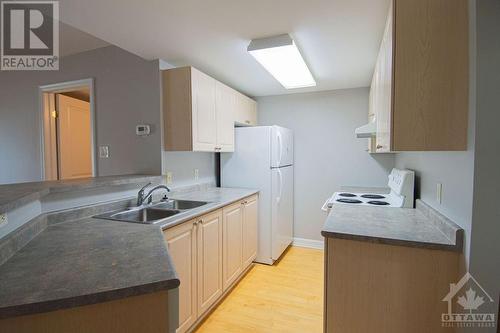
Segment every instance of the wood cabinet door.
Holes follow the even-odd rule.
[[[242,234],[243,206],[241,202],[223,208],[223,287],[224,291],[236,280],[242,271]]]
[[[197,252],[198,274],[197,282],[198,286],[197,292],[198,306],[198,314],[201,315],[213,305],[222,294],[223,290],[222,281],[223,253],[222,252],[223,245],[222,234],[222,209],[215,212],[204,216],[198,221],[197,242]]]
[[[245,199],[244,204],[243,214],[242,241],[242,245],[243,269],[249,266],[253,261],[256,257],[257,253],[258,239],[258,196],[255,195],[249,198]]]
[[[196,242],[197,242],[195,221],[189,221],[182,224],[164,231],[164,237],[168,247],[169,253],[173,261],[174,266],[180,281],[179,292],[179,326],[176,332],[181,333],[186,332],[197,319],[197,309],[196,280],[197,276],[196,257]]]
[[[252,126],[257,125],[257,103],[252,99],[244,95],[237,92],[236,95],[236,100],[237,110],[235,116],[235,121],[241,125]]]
[[[392,120],[392,106],[393,58],[393,12],[391,3],[387,20],[383,38],[377,62],[377,85],[375,101],[376,105],[376,120],[377,124],[376,143],[376,152],[390,152],[392,148],[391,144]]]
[[[216,80],[201,72],[192,67],[191,71],[192,107],[192,124],[193,146],[193,151],[215,151],[217,138],[216,94]]]
[[[236,116],[236,92],[227,86],[219,82],[216,82],[216,110],[217,119],[216,144],[218,151],[225,152],[234,152],[234,124]]]

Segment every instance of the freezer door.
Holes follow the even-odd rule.
[[[293,212],[294,208],[293,201],[293,166],[272,169],[272,259],[277,260],[292,241],[293,233],[293,224],[294,216]]]
[[[272,126],[271,145],[272,145],[271,149],[272,153],[271,160],[271,168],[280,167],[284,166],[293,165],[293,134],[292,130],[278,126]]]

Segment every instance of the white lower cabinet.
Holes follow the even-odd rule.
[[[243,221],[242,229],[243,233],[242,242],[242,255],[243,267],[248,267],[255,259],[257,255],[258,233],[258,196],[256,195],[244,200],[243,205]]]
[[[257,244],[257,228],[258,196],[254,195],[218,210],[165,230],[164,237],[176,271],[180,281],[179,292],[179,326],[176,332],[183,333],[190,330],[224,294],[229,287],[237,281],[256,256]]]
[[[226,291],[238,277],[241,273],[243,268],[242,261],[242,238],[243,216],[243,206],[241,202],[236,203],[223,209],[223,287]]]
[[[222,236],[222,212],[219,210],[211,214],[202,217],[197,224],[198,228],[197,235],[197,245],[198,251],[197,255],[198,267],[197,275],[198,287],[198,313],[201,315],[213,305],[222,294],[223,290],[222,281],[222,272],[223,266],[222,253],[223,249]]]
[[[189,221],[164,231],[164,237],[179,279],[181,282],[179,288],[179,326],[176,333],[186,332],[197,320],[197,300],[196,291],[197,269],[196,264],[197,260],[196,251],[196,244],[197,240],[196,233],[196,221]]]

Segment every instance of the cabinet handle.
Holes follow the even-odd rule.
[[[376,147],[377,149],[381,149],[385,146],[379,145],[377,145]]]

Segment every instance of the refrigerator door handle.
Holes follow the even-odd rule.
[[[283,184],[282,173],[280,169],[278,167],[277,172],[278,170],[279,180],[279,196],[277,198],[277,203],[279,204],[281,200],[282,194]]]
[[[277,167],[279,167],[281,166],[282,156],[283,149],[282,144],[282,135],[280,131],[277,132],[277,136],[279,151],[279,157],[277,165]]]

